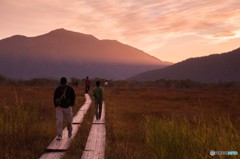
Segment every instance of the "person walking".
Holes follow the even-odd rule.
[[[89,93],[88,92],[90,88],[90,81],[88,75],[85,80],[85,93]]]
[[[104,84],[105,89],[108,85],[108,83],[107,79],[104,83]]]
[[[94,98],[95,111],[96,117],[97,120],[101,119],[102,108],[102,104],[104,97],[104,93],[102,87],[100,87],[100,81],[96,81],[96,86],[93,91],[92,94],[92,95]]]
[[[64,116],[67,121],[67,125],[68,135],[69,139],[72,135],[72,121],[73,119],[72,106],[76,105],[75,104],[75,92],[73,88],[68,85],[67,84],[67,79],[66,77],[62,77],[60,80],[60,86],[57,87],[54,93],[54,99],[53,97],[56,113],[56,117],[57,135],[57,140],[61,140],[62,138],[62,125]]]

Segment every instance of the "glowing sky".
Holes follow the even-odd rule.
[[[191,57],[203,56],[214,53],[220,53],[233,50],[240,47],[240,0],[18,0],[0,0],[0,39],[2,39],[17,34],[29,36],[36,36],[60,28],[65,28],[65,29],[93,35],[99,39],[114,39],[142,50],[164,61],[178,62]]]

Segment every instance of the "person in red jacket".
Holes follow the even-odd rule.
[[[88,92],[90,88],[90,81],[88,75],[85,80],[85,93],[89,93]]]

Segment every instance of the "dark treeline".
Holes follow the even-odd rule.
[[[108,86],[106,87],[120,88],[124,89],[131,88],[135,89],[142,88],[157,88],[162,89],[160,88],[173,89],[239,89],[240,87],[240,82],[222,82],[208,83],[204,83],[188,80],[167,80],[163,79],[154,81],[145,81],[123,80],[109,80],[101,78],[93,78],[95,79],[90,79],[92,84],[90,85],[95,86],[96,81],[100,81],[102,86],[104,86],[104,82],[108,80]],[[56,79],[40,78],[36,78],[28,80],[15,80],[7,78],[3,76],[0,76],[0,85],[11,86],[31,86],[54,87],[58,85],[60,80]],[[84,86],[85,82],[85,78],[79,78],[73,77],[69,79],[68,80],[68,81],[70,85],[74,85],[74,82],[78,81],[78,86],[80,87]]]

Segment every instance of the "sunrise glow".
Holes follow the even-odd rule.
[[[240,0],[203,0],[199,1],[185,0],[180,1],[174,0],[106,0],[102,1],[92,0],[26,0],[19,1],[11,0],[0,0],[0,17],[1,21],[0,40],[18,34],[29,36],[35,36],[46,33],[57,28],[64,28],[70,30],[92,35],[100,39],[113,39],[132,46],[144,51],[164,61],[178,62],[188,58],[202,56],[229,51],[240,47]]]

